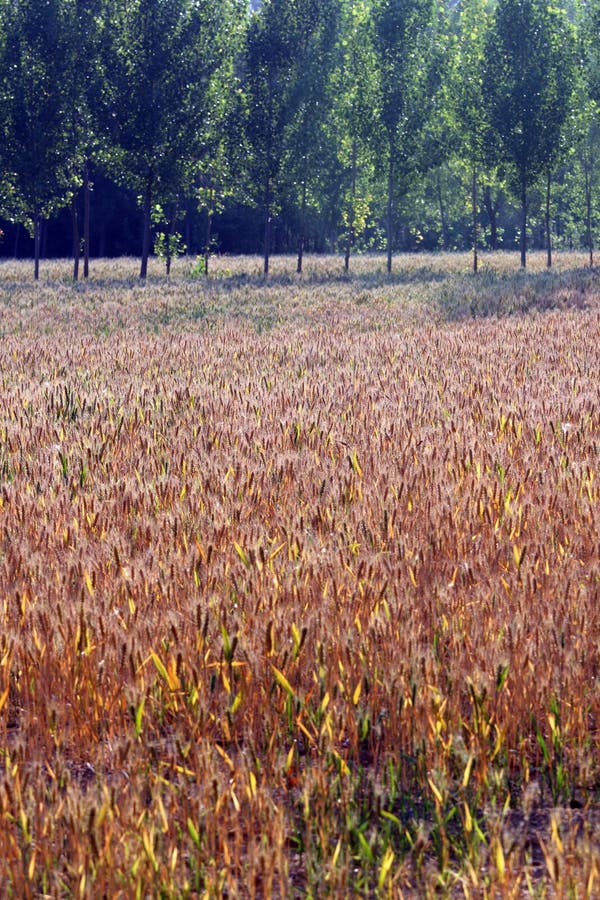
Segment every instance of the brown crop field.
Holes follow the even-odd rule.
[[[551,274],[534,254],[528,274],[518,273],[514,256],[485,257],[479,277],[469,274],[469,257],[400,257],[389,279],[380,258],[359,258],[345,278],[338,259],[307,260],[307,273],[298,279],[291,259],[273,260],[274,276],[265,284],[256,259],[217,259],[211,280],[193,277],[193,261],[179,260],[169,281],[156,263],[146,286],[137,282],[135,260],[95,263],[89,284],[72,285],[67,262],[43,264],[41,283],[32,284],[29,264],[0,264],[0,895],[8,897],[473,897],[595,897],[600,890],[600,284],[581,256],[559,256]]]

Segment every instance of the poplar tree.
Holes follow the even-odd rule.
[[[485,64],[483,78],[483,98],[490,127],[489,158],[494,161],[500,160],[510,168],[521,209],[520,250],[521,266],[526,267],[528,198],[529,190],[541,175],[546,173],[556,157],[569,111],[573,86],[573,32],[563,10],[548,7],[545,0],[498,0],[485,43]]]
[[[247,170],[249,193],[252,200],[263,209],[263,274],[268,277],[272,235],[272,220],[279,207],[284,176],[285,131],[290,117],[290,102],[298,44],[296,3],[292,0],[265,0],[259,11],[252,14],[247,31],[244,63],[243,82],[247,106],[246,132],[248,152]]]
[[[351,252],[357,235],[365,226],[373,199],[374,161],[381,137],[379,128],[377,74],[374,46],[373,24],[370,5],[366,0],[345,0],[341,31],[337,49],[338,59],[332,78],[333,97],[332,122],[336,137],[338,161],[341,167],[341,217],[344,236],[344,271],[348,272]]]
[[[107,97],[103,112],[104,120],[112,132],[113,149],[108,168],[117,181],[136,190],[143,213],[142,245],[140,279],[146,278],[150,251],[153,208],[177,200],[191,185],[193,169],[202,155],[203,136],[211,120],[211,81],[217,77],[228,52],[228,39],[231,31],[235,31],[243,3],[239,0],[108,0],[105,10],[111,26],[107,36],[105,65]]]
[[[600,107],[600,0],[589,0],[581,5],[582,11],[580,27],[580,48],[584,69],[584,78],[591,99]]]
[[[596,193],[598,174],[598,140],[600,133],[599,109],[600,105],[600,0],[591,0],[580,7],[579,28],[579,47],[581,63],[578,73],[578,109],[576,118],[577,156],[583,180],[583,196],[585,208],[585,228],[590,268],[594,263],[594,197]]]
[[[379,111],[385,148],[387,179],[386,238],[388,274],[392,269],[394,203],[396,192],[405,193],[412,177],[424,161],[420,151],[425,141],[425,130],[435,111],[435,103],[439,85],[440,35],[437,25],[437,9],[435,0],[373,0],[374,42],[375,56],[379,79]]]
[[[4,37],[3,52],[0,60],[3,116],[4,212],[9,218],[26,226],[34,239],[34,278],[39,279],[42,221],[69,202],[74,171],[77,160],[77,144],[67,125],[68,115],[74,99],[74,89],[70,59],[70,35],[69,22],[72,4],[66,0],[12,0],[3,3],[1,8]]]
[[[284,163],[287,181],[299,211],[299,229],[297,263],[297,273],[301,273],[306,237],[306,219],[309,205],[318,209],[319,205],[315,190],[328,136],[327,125],[331,101],[331,76],[335,60],[335,47],[339,34],[341,11],[340,0],[296,0],[296,33],[293,71],[288,103],[287,123],[284,137]]]
[[[76,165],[73,175],[71,207],[72,222],[73,278],[78,280],[81,252],[83,247],[83,278],[89,277],[90,236],[91,178],[91,165],[101,157],[102,138],[96,114],[104,91],[104,75],[100,50],[103,30],[111,25],[102,18],[102,0],[73,0],[69,12],[69,58],[73,90],[72,102],[67,111],[65,126],[69,131],[71,143],[76,151]],[[83,229],[81,224],[79,199],[83,194]]]
[[[479,171],[486,161],[488,125],[484,111],[483,84],[486,32],[488,21],[486,0],[464,0],[458,8],[456,26],[456,45],[448,80],[451,114],[457,141],[458,154],[470,170],[473,271],[478,271],[478,233],[479,211],[478,189]]]

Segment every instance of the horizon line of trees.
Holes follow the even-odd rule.
[[[265,0],[258,6],[239,0],[0,0],[0,215],[4,237],[0,254],[33,253],[36,280],[42,255],[72,253],[74,278],[89,275],[90,256],[139,252],[142,280],[152,251],[164,258],[167,274],[173,258],[187,249],[199,253],[207,275],[211,251],[262,252],[267,276],[271,252],[296,252],[299,273],[306,250],[342,252],[346,271],[354,251],[385,248],[389,272],[398,249],[472,249],[475,272],[480,248],[519,247],[522,267],[526,266],[528,245],[545,248],[551,266],[553,247],[587,247],[592,266],[598,215],[597,181],[598,109],[600,102],[600,0],[571,0],[564,6],[533,0],[319,0]]]

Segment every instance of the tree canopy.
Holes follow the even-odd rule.
[[[76,278],[80,246],[97,253],[107,246],[138,249],[144,279],[153,245],[168,257],[180,247],[175,224],[182,222],[187,245],[208,255],[212,244],[231,250],[262,249],[266,275],[271,252],[297,249],[299,273],[305,249],[340,251],[347,269],[352,251],[387,248],[389,272],[394,249],[473,246],[476,269],[478,246],[519,246],[524,266],[529,234],[536,242],[593,245],[597,201],[591,173],[600,90],[597,42],[600,4],[593,0],[577,12],[538,0],[464,0],[458,5],[429,0],[270,0],[253,4],[235,0],[0,0],[0,213],[18,251],[20,222],[32,234],[37,278],[43,234],[71,231]],[[111,206],[123,205],[121,239],[107,231]],[[83,201],[84,240],[78,228]],[[556,186],[552,217],[550,185]]]
[[[498,0],[486,39],[483,87],[483,99],[489,122],[489,154],[492,160],[505,163],[511,171],[521,203],[521,225],[520,248],[522,267],[526,265],[527,191],[551,165],[559,150],[562,133],[570,110],[570,101],[574,84],[574,48],[570,26],[563,11],[548,6],[544,0]]]

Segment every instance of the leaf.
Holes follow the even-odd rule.
[[[293,660],[297,659],[298,656],[303,645],[307,630],[304,626],[301,633],[295,624],[296,623],[292,623],[291,630],[292,630],[293,648]]]
[[[282,542],[270,553],[269,557],[269,561],[271,561],[287,546],[287,542]]]
[[[167,684],[170,690],[177,690],[179,686],[179,682],[176,675],[170,675],[160,657],[151,649],[150,655],[158,672]]]
[[[467,788],[471,773],[474,760],[473,754],[470,754],[467,761],[463,775],[462,782],[462,788],[465,789]]]
[[[370,846],[363,833],[359,831],[357,836],[359,844],[364,855],[368,861],[368,862],[372,864],[374,860],[372,848]]]
[[[550,754],[545,740],[542,734],[538,730],[536,735],[537,741],[542,751],[545,763],[549,766],[551,762]]]
[[[339,858],[340,852],[341,852],[342,842],[341,838],[339,838],[334,851],[331,862],[331,868],[334,869],[336,865]]]
[[[234,540],[234,546],[237,553],[243,563],[247,568],[251,568],[252,565],[249,557],[245,550]]]
[[[496,684],[496,689],[497,693],[501,693],[506,683],[508,677],[509,671],[509,664],[503,665],[500,664],[497,669]]]
[[[519,549],[516,545],[513,545],[513,554],[514,560],[518,570],[521,568],[523,561],[525,557],[526,549],[526,545]]]
[[[155,872],[157,872],[159,867],[156,858],[152,844],[150,836],[145,828],[142,832],[142,840],[145,852],[149,859]]]
[[[500,839],[496,840],[495,857],[496,866],[500,882],[504,879],[505,871],[505,859],[502,844]]]
[[[234,764],[230,757],[220,744],[215,743],[215,748],[229,768],[232,773],[235,768]]]
[[[295,746],[296,745],[292,744],[286,758],[285,770],[286,774],[290,772],[293,762],[295,750]]]
[[[363,478],[363,471],[359,463],[356,449],[354,449],[348,458],[351,467],[353,471],[357,474],[359,478]]]
[[[223,642],[223,652],[225,660],[229,665],[231,665],[238,641],[237,635],[234,635],[231,639],[225,625],[221,625],[221,634]]]
[[[288,694],[291,698],[295,699],[296,696],[294,691],[289,682],[283,673],[278,669],[275,666],[271,665],[272,670],[274,675],[277,682]]]
[[[339,767],[340,774],[346,776],[350,775],[350,770],[346,762],[334,748],[332,752],[335,759]]]
[[[465,830],[469,835],[473,830],[473,821],[470,809],[467,803],[463,802],[464,813],[465,817],[464,824]]]
[[[398,827],[401,828],[402,826],[400,819],[392,813],[386,810],[381,810],[381,816],[386,819],[390,821]]]
[[[87,571],[84,571],[84,577],[85,583],[90,596],[94,596],[94,589],[91,577]]]
[[[136,737],[140,737],[142,732],[142,723],[144,711],[145,703],[145,696],[143,696],[136,710],[135,717],[135,729]]]
[[[242,702],[242,693],[240,690],[236,695],[231,705],[230,712],[231,715],[234,715],[239,708]]]
[[[249,788],[250,798],[255,798],[257,791],[257,780],[254,772],[250,771],[249,774]]]
[[[443,798],[438,788],[430,777],[428,777],[428,783],[433,794],[437,802],[441,805],[443,805]]]
[[[395,855],[391,847],[388,847],[383,858],[378,879],[378,889],[382,891],[388,878],[395,858]]]
[[[274,640],[274,624],[272,618],[268,624],[266,632],[265,648],[267,656],[272,657],[275,651]]]
[[[192,820],[188,816],[187,823],[187,827],[191,838],[197,849],[201,850],[201,843],[199,834]]]

